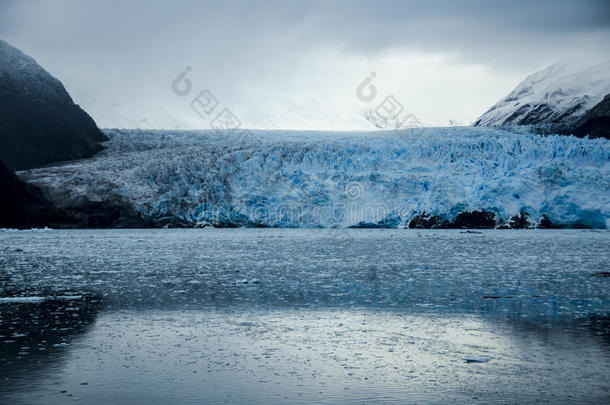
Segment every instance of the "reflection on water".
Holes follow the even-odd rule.
[[[415,315],[395,312],[335,310],[268,310],[252,311],[225,309],[196,311],[108,311],[100,314],[94,327],[81,338],[72,341],[66,352],[48,356],[62,359],[61,368],[45,361],[47,369],[24,375],[20,383],[4,394],[5,403],[61,404],[78,397],[89,404],[129,404],[270,403],[441,402],[476,403],[505,402],[603,402],[609,398],[610,355],[607,344],[608,330],[600,337],[594,329],[583,329],[583,325],[550,325],[540,327],[533,324],[493,322],[474,316]],[[490,359],[484,363],[466,363],[469,358]]]
[[[0,404],[64,404],[78,400],[90,404],[309,403],[430,402],[434,403],[547,402],[604,403],[610,399],[610,279],[593,275],[608,268],[610,232],[565,231],[533,232],[486,232],[472,235],[453,232],[348,231],[340,238],[317,231],[267,230],[215,231],[58,231],[38,233],[0,232]]]
[[[59,368],[73,340],[84,334],[90,329],[96,318],[99,302],[95,297],[78,295],[47,298],[39,297],[10,297],[0,301],[0,364],[0,398],[16,390],[32,391],[38,379]]]

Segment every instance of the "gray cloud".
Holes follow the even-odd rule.
[[[330,52],[343,57],[348,70],[351,58],[374,59],[389,53],[412,54],[441,54],[457,65],[479,64],[501,73],[507,82],[562,58],[577,56],[591,57],[610,54],[610,1],[593,1],[387,1],[381,2],[359,1],[182,1],[107,1],[101,2],[70,0],[24,2],[15,0],[0,2],[0,36],[30,54],[66,83],[68,88],[86,107],[95,103],[152,101],[175,108],[165,85],[183,66],[192,65],[199,82],[215,89],[223,97],[237,104],[252,103],[243,93],[252,90],[255,82],[265,83],[264,96],[280,97],[284,86],[297,80],[307,81],[307,64],[317,63]],[[488,99],[498,99],[506,89],[495,85]],[[328,75],[335,71],[330,65]]]

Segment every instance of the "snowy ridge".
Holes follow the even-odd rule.
[[[600,64],[577,62],[573,61],[554,64],[543,70],[529,76],[516,87],[513,91],[484,114],[473,124],[476,126],[542,125],[547,125],[553,128],[566,128],[574,125],[587,112],[603,99],[605,95],[610,94],[610,59]]]
[[[604,228],[610,226],[610,140],[522,134],[487,128],[452,127],[359,133],[280,131],[250,131],[245,135],[204,131],[169,131],[107,130],[106,150],[96,157],[63,165],[20,172],[22,177],[43,188],[52,200],[64,207],[76,205],[84,199],[96,201],[125,201],[143,215],[161,224],[179,221],[190,226],[212,223],[290,227],[344,227],[365,223],[397,227],[405,226],[415,214],[424,212],[449,219],[466,210],[488,210],[496,213],[498,219],[507,221],[514,215],[526,211],[535,222],[545,215],[553,222],[566,225],[575,224]]]

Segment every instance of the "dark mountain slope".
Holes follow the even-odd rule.
[[[0,160],[0,190],[2,190],[2,195],[0,198],[0,228],[19,228],[42,227],[52,225],[61,222],[66,222],[67,216],[61,210],[54,208],[52,203],[47,200],[39,188],[30,184],[26,183],[21,180]]]
[[[91,117],[72,101],[61,82],[52,76],[31,58],[0,39],[0,158],[10,167],[16,170],[41,166],[49,163],[82,158],[91,156],[103,148],[98,143],[106,139]]]
[[[580,136],[584,136],[588,135],[592,138],[603,138],[610,139],[610,94],[607,94],[604,99],[587,113],[576,130],[575,135]]]

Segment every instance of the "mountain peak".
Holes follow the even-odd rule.
[[[572,129],[584,116],[610,92],[610,59],[603,62],[571,61],[559,62],[529,76],[524,80],[510,93],[475,121],[474,126],[509,126],[526,125],[537,126],[556,131],[563,131]]]

